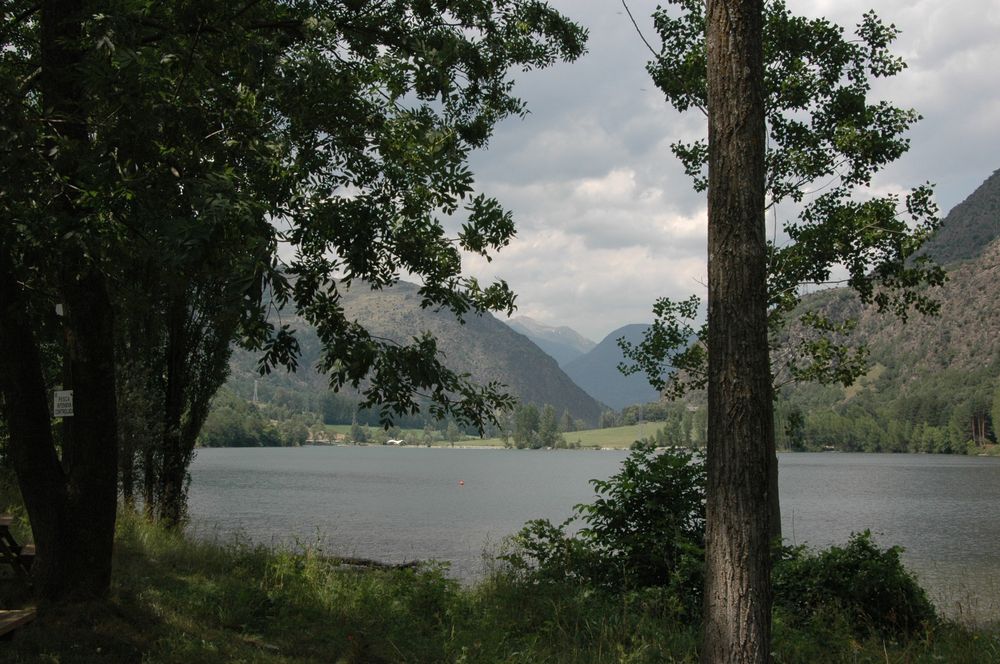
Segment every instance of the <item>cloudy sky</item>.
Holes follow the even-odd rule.
[[[481,190],[500,199],[516,216],[518,238],[490,263],[469,259],[466,271],[485,279],[504,278],[518,294],[518,313],[549,324],[568,325],[597,342],[622,324],[649,321],[652,302],[659,296],[684,297],[692,293],[704,294],[706,228],[704,194],[696,194],[668,147],[672,142],[704,135],[704,118],[697,112],[682,116],[671,110],[643,69],[650,56],[618,0],[550,0],[551,4],[590,29],[588,53],[578,62],[520,76],[519,91],[532,112],[525,118],[509,120],[499,127],[489,150],[475,155],[473,164]],[[910,65],[900,75],[875,87],[877,96],[917,110],[925,117],[910,134],[911,151],[872,183],[878,191],[902,191],[929,180],[937,185],[937,200],[943,214],[967,196],[1000,165],[1000,0],[787,0],[791,11],[808,16],[825,16],[851,29],[868,8],[903,30],[895,49]],[[630,0],[629,5],[646,37],[657,47],[650,17],[656,2]]]

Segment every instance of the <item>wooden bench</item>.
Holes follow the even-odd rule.
[[[34,620],[36,617],[36,609],[21,609],[19,610],[0,610],[0,639],[9,639],[13,636],[13,632]]]

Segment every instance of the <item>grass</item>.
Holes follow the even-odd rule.
[[[578,443],[581,448],[628,449],[635,441],[655,434],[656,430],[662,426],[663,422],[646,422],[648,423],[599,429],[584,430],[564,433],[563,437],[567,443]],[[488,438],[486,439],[469,439],[455,444],[467,447],[475,446],[492,447],[505,447],[501,438]],[[436,443],[438,447],[449,443]]]
[[[297,553],[266,548],[239,541],[222,544],[196,541],[162,529],[130,514],[119,518],[112,591],[105,600],[66,606],[40,606],[40,618],[0,648],[2,661],[33,663],[143,662],[147,664],[215,662],[377,664],[381,662],[639,663],[697,662],[698,627],[675,620],[670,601],[656,590],[612,596],[579,586],[533,585],[497,570],[475,587],[463,587],[446,577],[440,568],[372,570],[343,568],[315,549]],[[775,620],[774,662],[980,663],[1000,660],[1000,633],[986,629],[973,630],[951,622],[930,629],[908,642],[858,641],[833,615],[802,630],[780,615]],[[7,592],[19,582],[6,579],[2,584]]]
[[[663,422],[647,422],[647,423],[616,427],[588,430],[566,433],[564,437],[568,443],[578,442],[583,447],[590,447],[594,446],[602,448],[627,449],[637,440],[650,436],[655,435],[657,429],[662,426]]]
[[[563,433],[566,443],[578,443],[581,448],[627,449],[638,439],[653,435],[663,423],[647,422],[648,423],[609,428],[585,430]],[[454,443],[456,447],[472,447],[501,448],[505,446],[501,438],[478,438],[468,437]],[[413,429],[403,429],[402,434],[407,440],[420,441],[423,437],[423,430]],[[349,434],[351,425],[324,425],[328,433]],[[432,447],[453,447],[449,441],[434,440]],[[422,445],[417,441],[416,446]]]
[[[329,437],[333,434],[339,434],[349,436],[353,425],[347,424],[325,424],[320,427],[318,426],[312,428],[317,429],[322,428]],[[402,437],[412,440],[420,440],[424,433],[424,429],[400,429]],[[379,427],[368,427],[370,431],[375,431]]]

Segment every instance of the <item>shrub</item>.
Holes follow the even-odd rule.
[[[573,582],[617,592],[652,587],[670,588],[682,613],[692,615],[698,612],[703,578],[704,510],[704,464],[695,452],[676,448],[657,451],[650,445],[640,445],[633,450],[618,473],[607,480],[591,480],[598,496],[593,503],[577,505],[574,517],[559,525],[543,520],[530,521],[512,540],[513,551],[500,557],[516,571],[535,581]],[[575,535],[568,533],[569,528],[578,520],[584,527]]]
[[[912,573],[905,568],[900,558],[901,548],[896,546],[882,550],[873,542],[869,530],[852,536],[845,546],[813,553],[800,546],[784,548],[773,572],[775,606],[787,612],[791,620],[804,624],[820,613],[835,610],[842,611],[857,635],[862,636],[874,632],[884,636],[898,636],[912,633],[937,620],[934,607]]]
[[[576,511],[586,524],[580,533],[611,565],[622,570],[629,587],[645,587],[666,585],[685,557],[693,553],[700,556],[704,541],[705,517],[705,468],[701,456],[687,449],[668,448],[658,452],[650,445],[644,445],[630,452],[619,472],[607,480],[591,480],[598,496],[592,504],[577,505]]]
[[[705,475],[703,458],[695,452],[674,448],[658,452],[650,445],[636,445],[618,473],[607,480],[591,480],[598,494],[593,503],[578,505],[574,517],[557,526],[546,520],[531,521],[511,539],[512,551],[500,557],[520,576],[530,582],[570,583],[620,594],[655,587],[665,591],[678,617],[697,618],[700,614],[704,580]],[[910,634],[936,619],[934,608],[914,576],[903,567],[898,546],[879,550],[868,531],[852,536],[846,545],[814,553],[802,547],[780,548],[772,573],[775,604],[785,621],[802,628],[829,621],[835,615],[860,637],[873,633],[889,636]],[[580,521],[583,526],[575,535],[569,530]]]

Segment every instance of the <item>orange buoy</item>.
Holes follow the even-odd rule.
[[[458,486],[464,486],[464,480],[459,480],[458,484],[460,485]]]

